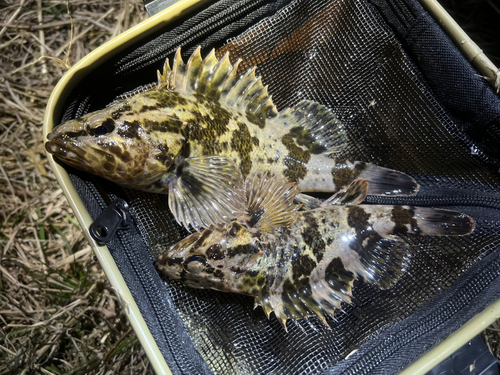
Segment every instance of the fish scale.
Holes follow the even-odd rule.
[[[157,73],[158,83],[145,86],[133,95],[124,95],[108,107],[62,124],[52,130],[45,145],[46,149],[67,164],[110,180],[123,186],[148,192],[168,194],[169,206],[179,224],[196,229],[227,223],[244,209],[237,196],[245,193],[234,186],[242,186],[245,177],[262,176],[266,173],[279,179],[285,178],[296,183],[302,192],[337,192],[359,177],[369,180],[369,194],[384,195],[410,195],[417,192],[418,184],[406,174],[367,163],[337,160],[340,154],[348,145],[346,132],[342,124],[331,110],[316,102],[305,100],[279,113],[254,67],[242,76],[238,74],[239,59],[233,66],[227,53],[219,62],[213,50],[204,60],[198,47],[185,65],[178,49],[171,67],[168,58],[162,71]]]

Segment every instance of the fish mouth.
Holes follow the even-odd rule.
[[[72,163],[77,162],[86,162],[85,158],[86,152],[77,146],[73,145],[71,141],[59,139],[55,137],[50,137],[51,134],[49,134],[48,140],[45,144],[45,149],[51,154]]]
[[[171,257],[167,255],[171,254],[167,252],[162,255],[155,263],[155,265],[160,272],[165,276],[171,279],[177,280],[181,279],[181,274],[183,270],[182,263],[183,259],[181,258]]]
[[[96,174],[101,174],[99,160],[103,158],[98,155],[102,153],[106,153],[93,147],[86,147],[85,149],[79,146],[78,141],[74,139],[69,139],[63,136],[50,136],[49,133],[48,140],[45,144],[45,149],[51,154],[64,163],[85,172]]]

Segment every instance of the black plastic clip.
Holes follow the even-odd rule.
[[[92,238],[100,243],[106,243],[110,241],[118,229],[122,229],[128,226],[130,222],[129,207],[127,203],[119,198],[114,201],[102,212],[90,226],[89,231]]]

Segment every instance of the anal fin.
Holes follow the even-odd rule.
[[[407,207],[414,212],[413,218],[418,229],[418,234],[436,236],[461,236],[471,234],[475,227],[475,222],[470,216],[456,211],[438,208],[422,207]],[[393,220],[395,219],[393,212]]]
[[[331,205],[355,205],[360,203],[365,200],[369,190],[369,184],[366,179],[356,179],[347,187],[341,190],[322,203],[321,206],[325,207]]]
[[[313,272],[309,277],[305,277],[294,282],[290,278],[286,278],[280,283],[264,289],[261,294],[255,298],[255,305],[262,307],[268,318],[271,312],[275,313],[277,319],[286,327],[286,321],[289,319],[296,320],[316,316],[323,324],[328,325],[325,316],[328,315],[333,317],[336,310],[340,309],[342,303],[350,303],[353,283],[356,278],[355,274],[349,271],[344,267],[340,258],[335,258],[328,266],[325,273],[319,272]]]
[[[336,193],[326,200],[322,201],[306,194],[298,194],[293,201],[297,204],[301,204],[305,210],[312,210],[321,207],[326,207],[332,205],[354,205],[359,204],[365,200],[368,192],[369,184],[365,179],[356,179],[347,187]]]

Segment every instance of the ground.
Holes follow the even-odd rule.
[[[0,0],[0,370],[0,374],[150,374],[152,369],[99,264],[94,260],[91,248],[85,240],[47,162],[42,139],[42,122],[47,101],[55,85],[68,68],[94,49],[147,17],[140,0],[73,0],[69,5],[63,0]],[[481,31],[476,30],[470,14],[481,12],[498,23],[500,16],[491,1],[470,1],[464,2],[443,1],[474,39],[483,43],[482,47],[498,66],[500,61],[497,35],[492,35],[494,27]],[[500,358],[499,321],[483,333],[492,352]]]
[[[47,163],[42,140],[43,117],[49,96],[55,85],[68,68],[94,49],[147,17],[141,1],[71,1],[69,8],[65,1],[55,0],[0,2],[0,272],[0,374],[151,374],[152,370],[148,360],[117,300],[99,264],[93,260],[92,250],[86,241]]]

